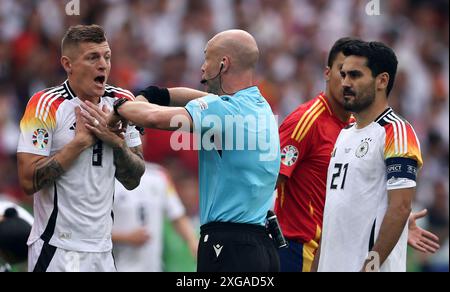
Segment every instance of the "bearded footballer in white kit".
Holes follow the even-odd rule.
[[[68,80],[59,86],[38,92],[30,99],[20,124],[21,134],[17,152],[20,184],[26,193],[34,196],[34,211],[35,221],[28,241],[29,249],[29,271],[41,272],[70,271],[115,271],[112,249],[111,235],[113,219],[112,214],[115,177],[129,190],[138,186],[145,169],[139,132],[133,127],[110,129],[106,124],[106,117],[112,108],[114,101],[120,98],[135,99],[129,91],[106,84],[111,68],[111,52],[102,27],[96,25],[88,26],[79,25],[69,28],[62,42],[62,54],[61,63],[68,75]],[[90,115],[81,112],[80,103],[87,100],[96,105],[96,110]],[[86,124],[88,120],[95,126]]]
[[[407,231],[407,223],[411,209],[411,205],[415,192],[417,171],[422,165],[422,160],[419,141],[411,125],[388,106],[388,96],[393,87],[396,74],[398,61],[392,49],[379,42],[363,42],[348,47],[343,52],[346,58],[341,71],[344,94],[344,105],[346,110],[354,113],[357,122],[343,130],[337,140],[329,166],[323,232],[319,258],[319,271],[406,271]]]

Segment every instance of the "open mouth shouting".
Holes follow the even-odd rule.
[[[102,88],[105,86],[106,78],[106,76],[104,75],[101,75],[97,76],[94,80],[94,81],[97,86],[97,87]]]

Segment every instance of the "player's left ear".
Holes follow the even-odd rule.
[[[67,73],[68,74],[70,75],[72,73],[72,69],[71,60],[66,56],[62,56],[60,62],[61,60],[61,64],[64,69]]]
[[[388,73],[386,72],[379,74],[376,79],[376,84],[377,90],[382,91],[386,91],[389,83],[390,77]]]

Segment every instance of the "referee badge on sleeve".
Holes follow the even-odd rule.
[[[202,98],[198,98],[196,101],[198,102],[200,110],[203,111],[208,109],[208,107],[209,107],[207,102]]]
[[[298,150],[295,146],[291,145],[288,145],[282,150],[281,155],[281,161],[284,165],[289,166],[291,166],[295,164],[297,160],[299,155],[299,151]]]

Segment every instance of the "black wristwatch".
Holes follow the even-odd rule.
[[[121,98],[117,100],[113,103],[113,109],[115,114],[119,116],[121,115],[118,113],[118,109],[125,103],[129,100],[125,98]]]

